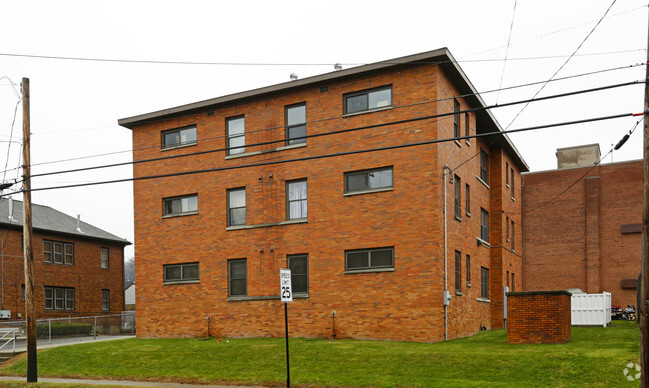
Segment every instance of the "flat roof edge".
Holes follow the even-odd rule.
[[[233,101],[282,91],[297,87],[306,86],[355,75],[387,68],[421,61],[434,58],[446,58],[454,61],[446,47],[434,50],[405,56],[360,66],[353,67],[348,69],[331,72],[296,80],[254,89],[178,106],[134,116],[118,119],[118,125],[132,129],[135,125],[149,121],[206,108]]]

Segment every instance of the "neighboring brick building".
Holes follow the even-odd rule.
[[[579,289],[589,293],[612,292],[612,304],[624,306],[636,304],[636,280],[640,274],[643,160],[603,164],[593,168],[594,163],[599,160],[599,146],[591,146],[558,149],[559,169],[523,174],[524,215],[523,219],[524,239],[524,289],[529,291]]]
[[[435,341],[466,336],[485,328],[503,327],[503,287],[522,289],[520,172],[529,169],[506,135],[436,142],[455,137],[497,132],[501,129],[461,69],[447,50],[442,49],[334,72],[119,120],[119,124],[132,129],[134,156],[135,238],[138,336],[149,337],[206,336],[208,328],[212,336],[283,336],[283,308],[279,299],[279,268],[292,268],[295,300],[288,308],[292,336]],[[445,250],[447,257],[447,287],[452,297],[445,320]],[[443,215],[445,190],[447,217]]]
[[[124,308],[123,270],[124,247],[130,243],[105,231],[49,207],[32,204],[35,310],[36,318],[52,318],[74,316],[87,316],[121,312]],[[23,202],[0,198],[0,246],[1,310],[10,312],[10,319],[24,318],[25,306],[24,289],[25,279],[22,241],[23,231]]]

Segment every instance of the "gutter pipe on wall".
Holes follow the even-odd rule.
[[[445,321],[444,326],[444,340],[447,341],[448,339],[448,306],[450,297],[448,292],[447,271],[448,270],[447,265],[447,198],[447,172],[449,169],[448,165],[445,165],[443,169],[443,182],[444,190],[443,188],[444,196],[443,200],[444,202],[443,206],[444,228],[444,289],[443,294],[444,316]]]

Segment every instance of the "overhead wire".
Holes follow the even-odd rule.
[[[534,95],[533,98],[539,95],[539,94],[547,85],[568,63],[575,55],[578,51],[588,39],[597,28],[613,6],[617,0],[613,0],[612,2],[603,15],[591,30],[573,52],[566,60],[554,73],[541,87]],[[525,109],[530,105],[526,103],[505,128],[506,129],[510,127]]]
[[[541,84],[547,81],[538,81],[534,82],[474,93],[467,93],[455,96],[433,100],[429,100],[410,104],[397,105],[392,108],[396,109],[445,101],[460,98],[483,95],[503,90],[509,90]],[[140,147],[127,150],[118,151],[57,160],[38,163],[32,163],[31,166],[39,166],[88,159],[115,155],[123,153],[128,153],[150,149],[160,148],[159,144],[150,146]],[[645,66],[645,63],[637,63],[637,64],[622,66],[611,68],[597,70],[553,79],[552,82],[554,82],[613,71],[628,69],[641,66]],[[285,126],[282,125],[255,130],[249,130],[245,132],[248,134],[254,134],[254,133],[280,129]],[[308,121],[304,124],[312,124],[341,118],[345,115],[339,115],[321,119]],[[217,139],[226,138],[228,135],[218,135],[197,139],[200,141],[205,141]]]
[[[567,27],[552,31],[529,38],[512,43],[511,45],[518,45],[529,41],[541,39],[546,37],[552,35],[564,32],[570,30],[578,28],[594,23],[598,21],[598,19],[594,19],[580,24]],[[644,5],[625,10],[608,16],[605,18],[607,19],[619,16],[621,15],[639,10],[645,10],[649,4],[644,4]],[[459,58],[465,58],[479,55],[499,50],[506,46],[499,46],[493,48],[470,54],[464,56]],[[646,51],[646,48],[639,50]]]
[[[629,132],[623,136],[621,140],[596,162],[581,176],[575,181],[550,199],[530,209],[524,211],[518,212],[508,212],[504,211],[505,214],[512,215],[524,214],[532,212],[553,202],[567,192],[576,185],[588,175],[595,167],[599,166],[604,159],[615,150],[619,149],[626,142],[630,136],[644,119],[644,117],[642,117],[636,121],[636,122]]]
[[[498,105],[487,106],[423,116],[388,122],[344,129],[329,132],[319,133],[291,138],[294,140],[298,140],[328,136],[382,127],[432,119],[466,113],[471,113],[524,103],[535,102],[587,93],[621,87],[644,83],[644,81],[633,81],[625,83],[604,86],[537,98],[533,100],[525,100],[510,102]],[[72,169],[36,174],[32,174],[31,177],[47,176],[52,175],[85,171],[129,165],[152,162],[195,156],[224,151],[239,147],[226,147],[183,154],[124,162]],[[287,139],[280,139],[255,143],[246,145],[250,148],[281,143],[285,143]]]
[[[632,113],[624,113],[613,115],[541,125],[511,130],[482,133],[473,135],[431,140],[427,141],[394,145],[388,146],[318,155],[296,158],[272,160],[240,165],[227,166],[165,174],[161,174],[119,179],[89,183],[75,184],[51,187],[32,188],[29,190],[19,190],[8,194],[12,194],[29,191],[31,192],[49,190],[80,187],[154,179],[182,176],[239,169],[272,165],[304,161],[309,161],[349,155],[406,148],[428,145],[458,140],[496,136],[501,136],[505,134],[536,130],[561,126],[566,126],[607,120],[640,115]]]
[[[513,9],[511,22],[510,27],[504,59],[502,69],[499,85],[499,89],[503,88],[502,87],[505,72],[510,45],[513,29],[515,17],[516,10],[517,0],[514,0],[514,5]],[[498,103],[500,94],[500,90],[496,96],[496,104]]]

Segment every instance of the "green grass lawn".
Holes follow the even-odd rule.
[[[307,386],[361,386],[384,387],[404,386],[485,387],[501,387],[640,386],[638,382],[628,382],[622,372],[628,362],[639,363],[640,335],[636,324],[627,322],[614,322],[611,327],[572,328],[572,342],[559,345],[508,345],[505,330],[485,331],[473,337],[432,344],[381,341],[290,339],[291,384]],[[196,339],[126,339],[46,349],[38,353],[38,376],[75,377],[213,383],[234,383],[256,385],[285,385],[285,339],[230,339],[201,341]],[[26,359],[22,356],[15,362],[0,367],[1,375],[25,375]]]

